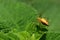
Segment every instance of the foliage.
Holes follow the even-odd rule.
[[[60,27],[59,23],[60,24],[59,22],[60,18],[60,17],[59,13],[60,14],[59,10],[60,12],[60,4],[59,0],[0,0],[0,40],[59,40],[60,38],[60,31],[59,33],[60,29],[59,25]],[[37,20],[36,20],[38,16],[37,16],[39,12],[40,16],[42,13],[42,17],[46,18],[48,20],[49,24],[49,26],[46,26],[42,24],[37,22]],[[46,28],[47,27],[49,28]]]

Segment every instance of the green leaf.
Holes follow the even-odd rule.
[[[27,5],[25,3],[19,2],[15,0],[0,0],[0,32],[2,33],[0,34],[1,35],[0,38],[1,40],[20,40],[21,39],[21,40],[25,40],[27,38],[27,39],[32,38],[30,37],[31,36],[31,31],[32,31],[32,34],[33,34],[33,31],[35,31],[34,27],[32,30],[30,29],[31,30],[30,32],[28,31],[28,32],[24,32],[24,31],[27,31],[27,29],[30,27],[29,25],[30,25],[31,22],[31,25],[32,25],[33,22],[35,22],[36,19],[37,10],[34,9],[34,8],[32,8],[31,6]],[[31,29],[33,26],[31,26]],[[20,33],[21,31],[22,33]],[[11,32],[13,32],[11,33]],[[23,31],[23,32],[22,31]],[[16,32],[16,33],[15,32]],[[3,33],[3,34],[2,34]],[[30,33],[30,34],[29,33]],[[36,34],[37,35],[37,34]],[[25,38],[26,37],[26,38]]]
[[[60,40],[60,21],[59,23],[60,19],[60,1],[58,0],[32,0],[33,2],[32,3],[30,2],[33,7],[38,10],[39,13],[43,15],[41,16],[45,16],[44,17],[49,19],[47,19],[49,23],[48,31],[46,35],[46,37],[47,38],[43,39],[44,37],[40,40]],[[26,3],[27,3],[27,2],[26,1]]]
[[[37,2],[35,1],[35,3],[33,4],[33,7],[35,7],[36,9],[42,14],[42,16],[45,16],[45,18],[49,18],[47,19],[49,23],[48,31],[47,34],[45,35],[46,36],[41,39],[41,40],[60,40],[60,27],[59,27],[60,26],[60,23],[59,20],[60,20],[60,16],[59,16],[60,15],[60,1],[59,0],[46,0],[44,1],[44,0],[37,0]],[[43,13],[41,13],[41,9]],[[44,11],[45,10],[45,11]],[[44,39],[45,38],[45,39]]]
[[[12,29],[15,28],[18,29],[19,31],[22,31],[25,30],[26,26],[28,24],[30,23],[36,19],[36,13],[38,12],[33,8],[28,5],[28,6],[25,4],[24,3],[21,3],[16,1],[12,1],[12,0],[0,0],[0,24],[1,24],[2,28],[1,30],[5,29],[5,28],[10,29],[10,28]],[[4,27],[6,27],[4,28]]]
[[[34,33],[33,35],[32,35],[30,40],[36,40],[35,37]]]

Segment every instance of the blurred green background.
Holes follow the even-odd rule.
[[[60,0],[0,0],[0,40],[60,40],[60,21],[59,23],[60,17]],[[47,18],[47,19],[49,23],[49,27],[46,29],[48,30],[46,34],[42,33],[38,33],[39,30],[35,27],[36,25],[34,24],[38,24],[36,22],[37,15],[38,13],[42,14],[42,17]]]

